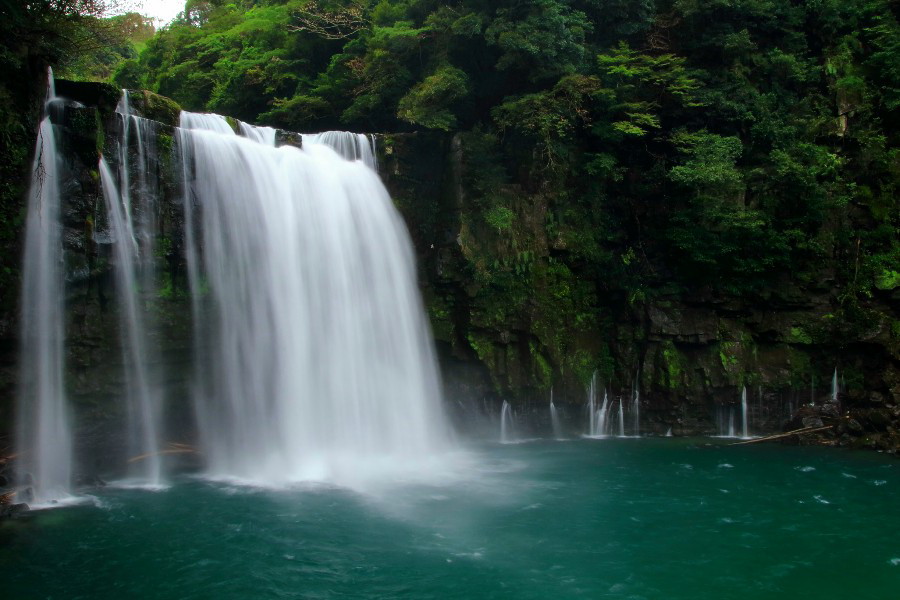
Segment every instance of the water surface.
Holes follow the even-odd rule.
[[[900,588],[900,465],[888,457],[816,448],[710,445],[707,441],[668,439],[609,439],[480,446],[467,451],[468,468],[428,484],[393,482],[363,492],[317,484],[274,490],[183,477],[163,492],[109,488],[93,491],[94,504],[43,511],[29,519],[4,523],[0,531],[0,576],[7,598],[616,598],[628,599],[769,598],[894,598]]]

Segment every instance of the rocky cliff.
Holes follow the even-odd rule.
[[[501,401],[507,400],[541,432],[551,391],[556,405],[565,408],[572,431],[583,431],[589,382],[632,413],[638,396],[641,434],[724,434],[740,415],[744,389],[751,433],[760,434],[822,422],[836,425],[827,441],[894,451],[900,443],[900,322],[898,290],[884,290],[859,308],[864,314],[852,323],[844,317],[826,264],[818,280],[799,285],[791,282],[751,299],[708,289],[634,289],[616,273],[599,273],[571,250],[578,230],[566,216],[567,192],[535,183],[533,174],[524,171],[490,192],[503,198],[502,209],[487,204],[473,171],[489,169],[496,158],[476,136],[417,133],[379,135],[378,142],[379,171],[407,222],[417,250],[423,292],[441,357],[447,397],[461,417],[498,414]],[[58,95],[77,101],[59,115],[67,173],[64,216],[70,336],[67,341],[69,382],[82,429],[100,437],[122,418],[110,400],[123,385],[111,267],[112,255],[97,167],[99,153],[115,165],[123,122],[113,113],[121,91],[108,85],[58,82]],[[158,315],[160,337],[173,430],[192,435],[186,399],[192,349],[182,236],[181,177],[174,134],[179,108],[169,100],[143,91],[131,95],[136,112],[155,122],[157,157],[153,167],[160,191],[157,238],[158,289],[145,291],[145,300]],[[13,384],[4,387],[3,414],[9,431]],[[296,135],[280,132],[281,143],[297,143]],[[834,398],[832,379],[837,369],[839,394]],[[13,367],[6,365],[6,378],[12,382]]]

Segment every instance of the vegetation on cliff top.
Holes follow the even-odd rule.
[[[790,301],[811,291],[831,293],[834,309],[812,334],[817,341],[857,339],[890,317],[882,309],[900,286],[898,109],[900,105],[900,8],[888,0],[495,0],[189,0],[178,20],[120,54],[111,78],[122,87],[150,89],[194,110],[213,110],[245,120],[295,130],[341,128],[371,131],[435,130],[461,134],[466,150],[462,178],[467,197],[459,238],[471,297],[470,331],[455,331],[461,340],[482,338],[478,331],[527,331],[537,339],[519,340],[537,366],[547,362],[579,372],[608,364],[604,347],[585,340],[594,332],[611,328],[619,312],[667,297],[737,298],[746,303]],[[104,76],[96,53],[82,58],[69,74],[90,79]],[[477,354],[489,352],[479,341]]]

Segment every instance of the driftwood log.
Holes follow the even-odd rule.
[[[832,428],[834,425],[824,425],[826,426],[802,428],[779,434],[776,434],[733,443],[729,445],[745,445],[770,441],[776,440],[796,435],[801,435],[809,433],[813,433],[827,430]]]

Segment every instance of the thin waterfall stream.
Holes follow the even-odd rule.
[[[33,484],[35,502],[40,504],[70,497],[72,483],[73,445],[69,408],[64,379],[64,279],[60,213],[61,162],[57,150],[55,127],[50,115],[62,100],[56,97],[52,70],[48,72],[48,89],[32,167],[26,220],[22,294],[22,349],[17,430],[19,451],[23,456],[19,464],[20,478]]]

